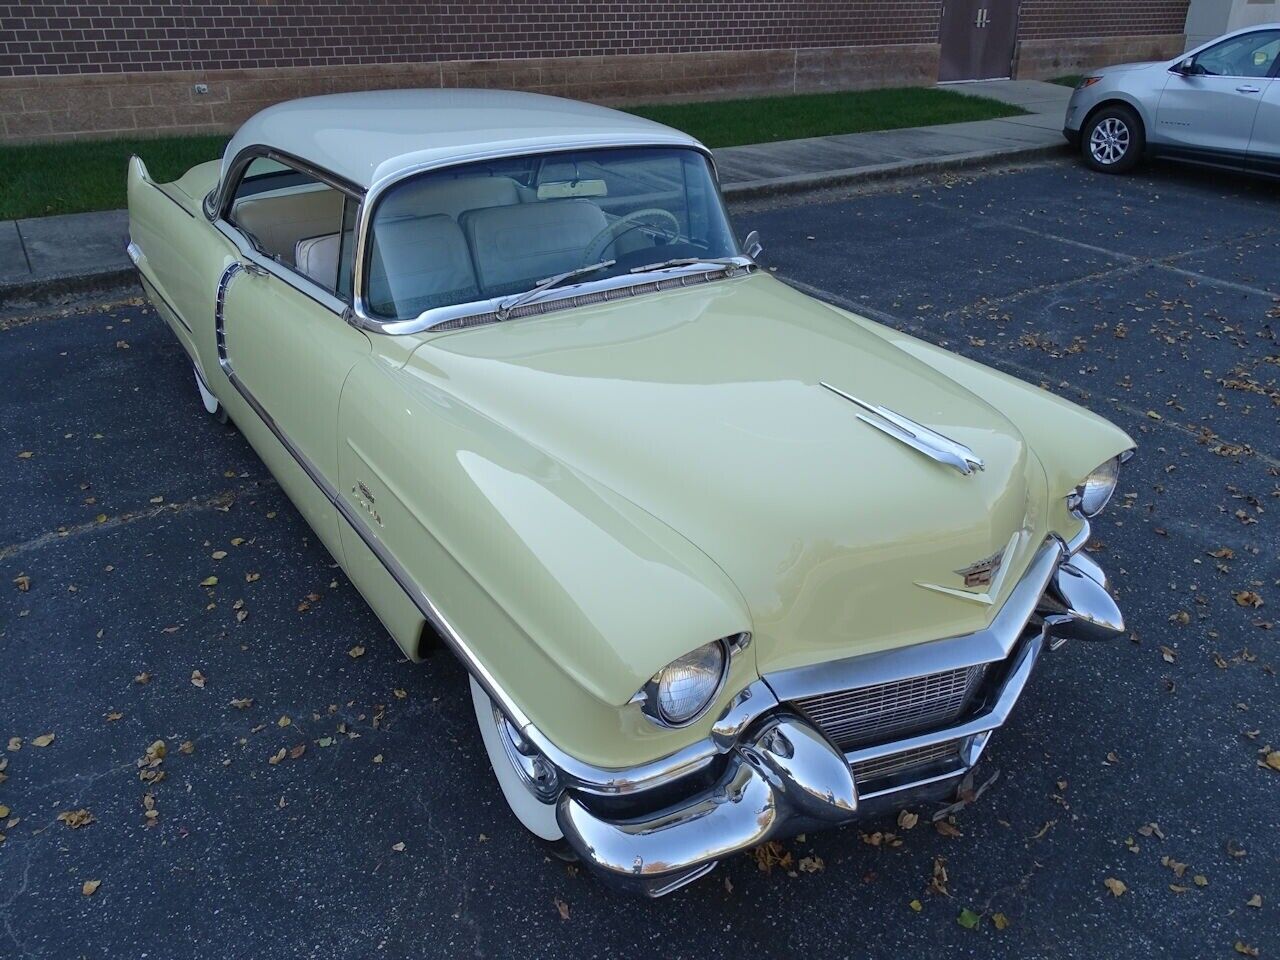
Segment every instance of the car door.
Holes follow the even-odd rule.
[[[358,194],[326,180],[318,171],[300,170],[280,160],[263,157],[251,160],[217,224],[238,247],[241,259],[229,265],[220,276],[215,309],[218,362],[243,403],[231,414],[331,553],[342,560],[337,511],[337,428],[339,395],[349,370],[371,351],[368,337],[345,321],[350,295],[350,259]]]
[[[1205,48],[1180,63],[1162,92],[1157,111],[1157,137],[1153,138],[1165,151],[1208,162],[1243,165],[1259,107],[1272,82],[1269,78],[1280,46],[1280,29],[1263,29],[1233,36]]]
[[[1272,69],[1272,77],[1268,86],[1261,96],[1259,108],[1255,120],[1248,155],[1249,163],[1252,168],[1275,175],[1280,175],[1280,58]]]

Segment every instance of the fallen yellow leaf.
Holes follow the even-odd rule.
[[[99,888],[101,884],[101,880],[87,880],[82,885],[82,894],[85,896],[92,896]]]
[[[1104,884],[1114,897],[1121,897],[1127,890],[1126,884],[1115,878],[1109,877],[1104,880]]]
[[[32,746],[42,748],[49,746],[55,739],[55,733],[48,733],[33,738],[30,742]]]

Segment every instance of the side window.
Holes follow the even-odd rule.
[[[1196,74],[1234,77],[1264,78],[1269,75],[1280,51],[1280,30],[1263,30],[1243,35],[1223,41],[1201,52],[1195,59]]]
[[[350,299],[351,267],[356,201],[324,182],[272,159],[259,157],[249,163],[236,190],[229,213],[230,222],[248,236],[259,250],[280,264],[296,271],[317,284],[345,299]]]

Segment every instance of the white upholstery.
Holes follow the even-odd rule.
[[[472,253],[477,279],[485,294],[491,296],[507,292],[504,288],[510,286],[525,287],[531,281],[579,266],[586,247],[608,225],[604,215],[595,203],[584,197],[469,210],[461,216],[461,224]]]
[[[277,255],[284,259],[294,254],[299,239],[321,235],[341,224],[344,198],[340,192],[324,185],[309,184],[304,187],[296,187],[249,196],[236,202],[232,210],[232,221],[250,232],[268,254]]]
[[[297,243],[295,251],[295,262],[297,270],[327,289],[332,290],[336,289],[341,234],[335,233],[301,240]]]
[[[408,216],[417,217],[445,214],[456,219],[465,211],[478,208],[516,204],[520,202],[519,189],[515,181],[508,177],[485,177],[446,179],[427,177],[409,181],[392,190],[377,210],[379,220]]]
[[[369,265],[368,296],[373,309],[385,315],[410,316],[432,307],[475,299],[477,294],[475,275],[465,239],[457,223],[447,214],[379,222],[373,232],[373,245]]]

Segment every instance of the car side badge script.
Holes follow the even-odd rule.
[[[821,386],[856,405],[866,412],[856,414],[860,420],[939,463],[949,466],[966,476],[977,470],[985,470],[985,463],[970,448],[904,416],[881,406],[870,404],[824,381],[820,381]]]

